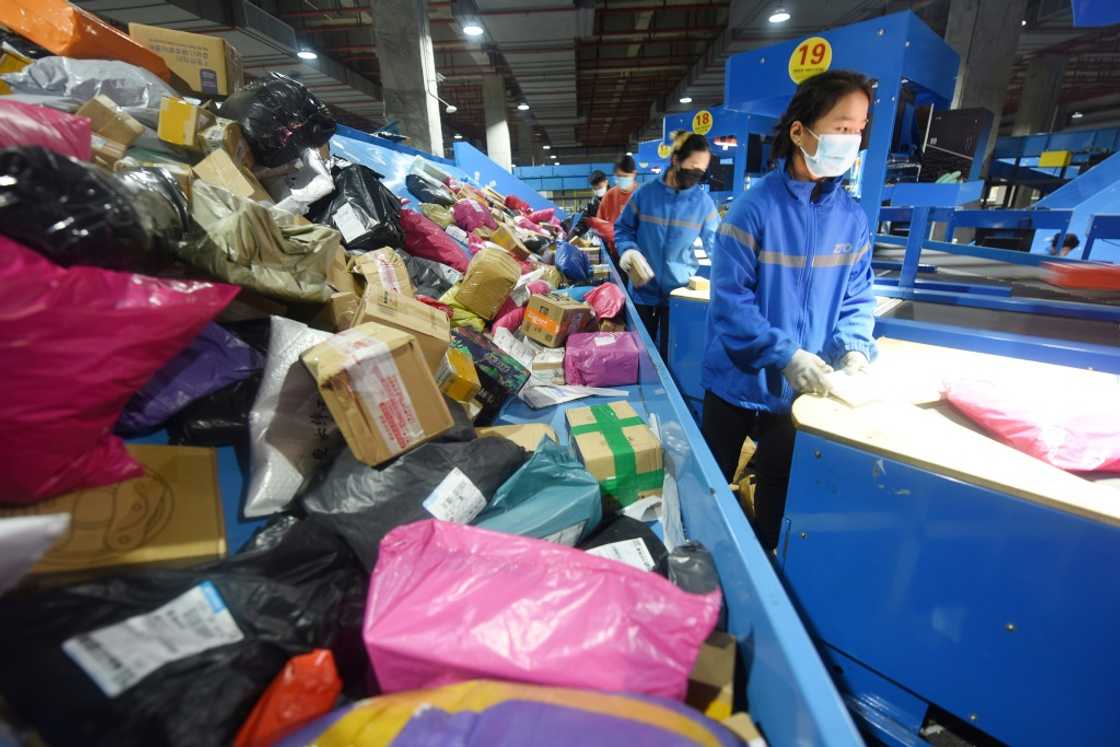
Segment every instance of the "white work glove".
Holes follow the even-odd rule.
[[[651,281],[654,277],[654,272],[642,254],[633,248],[623,252],[619,260],[619,265],[627,274],[635,287],[640,287]]]
[[[790,361],[782,372],[796,392],[824,395],[828,394],[831,388],[824,376],[834,370],[818,356],[800,348],[794,354]]]
[[[842,370],[845,374],[853,375],[864,371],[869,367],[870,363],[869,359],[864,353],[857,351],[850,351],[841,358],[839,363]]]

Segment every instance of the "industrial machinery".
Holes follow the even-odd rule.
[[[708,187],[713,199],[719,206],[745,191],[748,177],[756,177],[765,172],[769,154],[769,145],[763,141],[774,133],[775,120],[770,117],[749,114],[722,107],[712,107],[693,111],[669,114],[664,117],[662,143],[667,146],[671,142],[673,133],[683,131],[704,135],[709,141],[712,151],[712,162],[709,168],[710,181]]]

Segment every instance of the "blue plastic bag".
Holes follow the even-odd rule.
[[[472,523],[484,529],[553,541],[564,545],[573,546],[594,532],[602,518],[602,503],[597,479],[587,471],[569,447],[560,445],[548,438],[543,438],[536,451],[528,461],[501,486],[486,508]]]
[[[592,276],[591,262],[585,254],[569,242],[558,242],[555,256],[555,266],[568,280],[573,282],[589,280]]]

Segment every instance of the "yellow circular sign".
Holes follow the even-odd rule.
[[[706,135],[712,129],[713,123],[713,117],[710,111],[706,110],[701,110],[696,113],[692,120],[692,131],[697,134]]]
[[[830,68],[832,60],[832,49],[829,41],[821,37],[809,37],[796,46],[790,57],[788,65],[788,71],[792,80],[797,84],[826,71]]]
[[[672,150],[671,145],[666,143],[660,143],[657,149],[657,153],[658,157],[662,159],[666,159],[670,157]]]

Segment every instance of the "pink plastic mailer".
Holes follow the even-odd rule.
[[[470,198],[465,198],[458,201],[453,205],[452,210],[455,222],[460,228],[469,233],[480,227],[496,229],[497,225],[494,219],[488,210],[475,200]]]
[[[465,274],[469,263],[468,257],[459,243],[452,238],[438,225],[420,213],[405,208],[401,213],[401,223],[405,236],[405,249],[411,255],[447,265]]]
[[[91,124],[88,118],[75,116],[46,107],[19,102],[0,97],[0,148],[38,145],[63,155],[86,161],[91,159]]]
[[[1116,397],[1115,388],[1072,387],[1064,390],[1049,389],[1042,395],[1036,390],[979,380],[958,380],[946,386],[946,398],[966,416],[1009,445],[1061,469],[1076,471],[1097,471],[1120,472],[1120,397]]]
[[[503,534],[447,522],[428,520],[395,528],[382,541],[367,600],[363,637],[382,691],[390,693],[485,678],[683,698],[700,645],[713,629],[722,603],[719,591],[699,596],[682,591],[658,575],[550,542]]]
[[[596,288],[585,296],[585,302],[591,306],[597,318],[602,319],[608,319],[617,316],[625,306],[625,294],[620,287],[610,281]]]
[[[640,349],[636,338],[632,332],[597,332],[573,334],[569,336],[566,348],[564,365],[566,382],[571,385],[605,387],[637,384],[639,375]]]
[[[110,433],[124,406],[148,379],[182,349],[230,302],[239,290],[235,286],[191,281],[165,280],[83,266],[62,269],[16,242],[0,237],[0,330],[0,502],[28,503],[76,489],[110,484],[143,474],[140,466],[128,455],[122,442]]]

